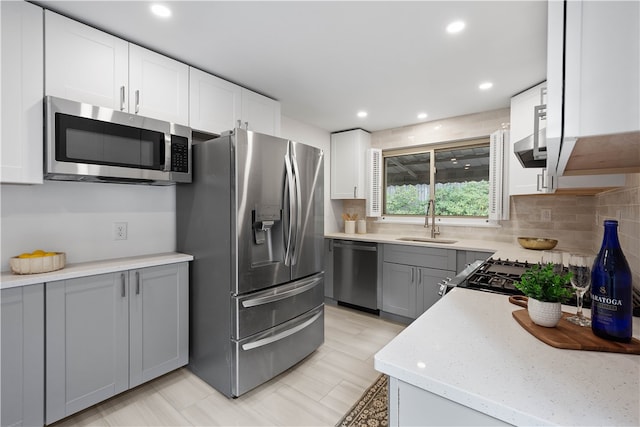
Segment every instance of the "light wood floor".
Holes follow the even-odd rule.
[[[376,352],[400,332],[404,326],[349,309],[326,305],[325,310],[325,343],[315,352],[302,362],[269,382],[236,399],[228,399],[194,375],[186,368],[180,369],[56,423],[54,427],[73,426],[334,426],[380,374],[373,369],[373,358]]]

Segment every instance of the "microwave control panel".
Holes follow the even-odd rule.
[[[171,138],[171,171],[189,173],[189,148],[188,139],[180,136],[172,135]]]

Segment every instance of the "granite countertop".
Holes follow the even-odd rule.
[[[435,247],[452,249],[494,252],[493,257],[497,258],[524,261],[535,263],[540,262],[542,251],[525,249],[521,247],[518,243],[510,243],[486,240],[479,240],[456,238],[450,238],[456,243],[438,243],[437,240],[449,240],[445,237],[441,237],[435,238],[436,242],[418,242],[399,240],[398,239],[404,237],[410,237],[410,234],[383,234],[375,233],[357,234],[335,233],[326,233],[325,238],[366,241],[395,244],[428,247]]]
[[[175,252],[120,258],[101,261],[67,264],[63,269],[47,273],[22,275],[14,274],[10,272],[2,272],[0,279],[0,289],[10,288],[14,287],[74,278],[120,271],[189,261],[193,260],[194,256]]]
[[[456,288],[446,295],[375,355],[374,365],[377,370],[405,382],[514,425],[554,425],[573,426],[596,425],[640,425],[640,356],[612,353],[557,349],[540,341],[521,327],[512,316],[512,311],[522,309],[508,302],[507,296]],[[634,318],[634,337],[640,338],[640,318]],[[576,308],[564,307],[566,312],[574,312]]]

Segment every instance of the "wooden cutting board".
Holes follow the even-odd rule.
[[[603,339],[593,334],[590,327],[581,327],[570,322],[564,319],[573,315],[569,313],[563,312],[563,317],[557,326],[552,328],[543,327],[535,324],[531,320],[526,309],[513,311],[512,315],[521,326],[537,338],[545,343],[554,347],[564,349],[585,350],[622,353],[631,354],[640,354],[640,340],[633,338],[631,342],[627,343],[620,343]]]

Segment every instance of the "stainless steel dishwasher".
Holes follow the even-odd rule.
[[[371,312],[379,313],[377,304],[378,274],[378,244],[373,242],[367,242],[343,240],[333,240],[334,260],[334,298],[340,304],[366,309]]]

